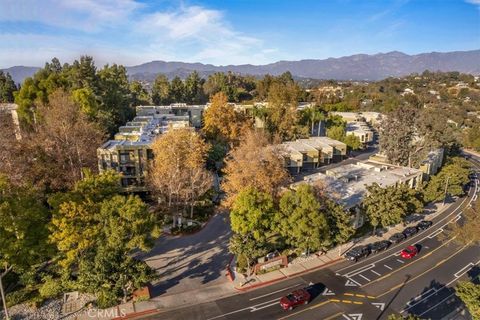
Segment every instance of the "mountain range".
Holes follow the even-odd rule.
[[[215,72],[231,72],[256,76],[261,76],[266,74],[277,75],[289,70],[295,78],[349,80],[364,80],[371,81],[380,80],[391,76],[399,77],[414,73],[420,73],[426,70],[435,71],[456,71],[478,75],[480,74],[480,50],[471,50],[473,51],[435,52],[410,55],[396,51],[371,55],[359,54],[337,58],[300,60],[296,61],[283,61],[262,65],[254,65],[250,64],[238,65],[216,66],[211,64],[176,62],[154,61],[126,68],[131,79],[144,80],[150,82],[159,74],[164,74],[170,79],[176,76],[184,78],[195,69],[203,78]],[[39,69],[36,67],[15,66],[4,70],[12,75],[15,82],[20,83],[28,76],[32,75]]]

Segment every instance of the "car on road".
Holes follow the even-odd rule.
[[[418,229],[415,227],[409,227],[403,230],[405,231],[402,232],[405,236],[407,238],[411,236],[412,236],[418,232]]]
[[[298,305],[307,304],[310,302],[311,296],[309,292],[305,289],[299,289],[292,292],[286,296],[280,299],[280,303],[281,307],[285,310],[291,310]]]
[[[391,244],[391,242],[387,240],[381,240],[383,241],[378,241],[368,245],[369,248],[371,253],[376,253],[387,249]]]
[[[403,250],[402,250],[400,254],[402,258],[409,259],[410,259],[417,255],[418,254],[418,250],[416,246],[408,246],[408,247]]]
[[[417,229],[420,230],[425,230],[429,228],[431,225],[432,227],[433,222],[431,221],[425,220],[423,220],[419,222],[416,226]]]
[[[406,239],[406,236],[402,233],[394,233],[389,239],[390,242],[394,244],[400,243],[402,241]]]
[[[370,254],[370,250],[368,246],[360,246],[358,247],[352,248],[352,249],[348,251],[345,255],[345,257],[349,260],[357,262],[360,258],[366,257]]]

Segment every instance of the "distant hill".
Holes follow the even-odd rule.
[[[209,64],[176,62],[154,61],[135,66],[127,67],[127,71],[132,79],[151,81],[160,73],[165,74],[170,78],[177,76],[184,78],[195,69],[203,78],[215,72],[230,72],[260,76],[267,74],[278,75],[288,70],[297,78],[348,80],[368,80],[372,81],[384,79],[390,76],[401,77],[415,72],[420,73],[425,70],[436,71],[456,71],[478,75],[480,71],[480,50],[460,51],[443,53],[435,52],[409,55],[396,51],[371,55],[361,54],[337,58],[331,58],[320,60],[314,59],[295,61],[281,61],[264,65],[254,65],[248,64],[240,65],[217,66]],[[8,69],[16,81],[34,73],[37,68],[29,67],[13,67]]]
[[[22,83],[24,79],[28,77],[33,75],[36,71],[40,69],[41,68],[36,67],[20,66],[16,66],[5,69],[3,69],[3,71],[10,74],[15,83]]]

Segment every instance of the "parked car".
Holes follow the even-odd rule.
[[[357,262],[360,258],[366,257],[370,254],[370,250],[368,246],[361,246],[353,248],[346,253],[345,256],[349,260]]]
[[[390,242],[394,244],[400,243],[402,241],[406,239],[406,236],[402,233],[394,233],[389,239]]]
[[[280,303],[281,307],[285,310],[291,310],[298,305],[307,304],[310,302],[311,296],[309,292],[305,289],[299,289],[292,292],[286,296],[280,299]]]
[[[420,230],[425,230],[429,228],[431,225],[432,227],[433,222],[431,221],[425,220],[423,220],[419,222],[416,226],[417,229]]]
[[[407,238],[411,236],[412,236],[418,232],[417,228],[415,227],[409,227],[407,228],[402,232],[405,236]]]
[[[381,241],[375,242],[371,244],[368,245],[369,249],[371,253],[376,253],[387,249],[391,244],[391,242],[387,240],[383,240]]]
[[[416,246],[408,246],[408,247],[401,251],[401,257],[406,259],[410,259],[417,255],[418,254],[418,250]]]

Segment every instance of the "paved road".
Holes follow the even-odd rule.
[[[262,288],[215,301],[163,313],[149,318],[152,319],[246,319],[340,319],[344,320],[379,319],[386,319],[389,314],[395,313],[419,315],[423,318],[442,319],[469,319],[462,315],[463,304],[455,297],[453,287],[457,281],[477,277],[480,273],[480,251],[478,247],[464,247],[457,245],[452,241],[441,242],[437,237],[449,224],[461,219],[461,212],[477,197],[479,188],[478,183],[469,190],[468,196],[457,200],[452,206],[434,219],[434,225],[429,229],[419,233],[402,243],[391,247],[382,253],[373,255],[355,264],[346,261],[333,266]],[[278,303],[279,299],[294,289],[307,286],[310,282],[314,283],[313,289],[315,297],[309,305],[299,307],[289,313],[281,310]],[[401,249],[409,244],[417,244],[421,246],[420,255],[410,260],[401,259],[398,254]]]
[[[140,258],[144,260],[152,267],[158,271],[161,279],[158,283],[154,284],[153,291],[153,296],[158,296],[164,294],[171,294],[188,291],[202,287],[228,282],[224,274],[225,268],[231,258],[227,248],[229,239],[231,235],[230,225],[227,214],[216,214],[203,229],[192,235],[179,237],[163,236],[158,239],[153,250],[146,254],[141,255]]]

